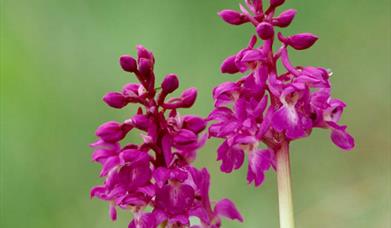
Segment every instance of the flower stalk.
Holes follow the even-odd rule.
[[[277,152],[276,155],[276,162],[277,176],[278,188],[279,208],[280,224],[280,228],[294,228],[295,226],[294,221],[294,217],[292,195],[291,182],[290,163],[289,148],[289,144],[285,141]]]

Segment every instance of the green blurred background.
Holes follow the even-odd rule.
[[[180,77],[181,89],[193,86],[199,87],[199,98],[192,112],[205,116],[212,109],[211,88],[226,80],[235,80],[240,76],[224,76],[219,73],[219,65],[224,58],[244,47],[253,31],[251,26],[232,27],[225,24],[215,14],[223,8],[238,8],[238,0],[120,0],[116,1],[90,0],[2,0],[1,5],[1,209],[0,227],[9,228],[29,227],[33,228],[126,227],[131,218],[129,212],[120,212],[118,222],[110,222],[107,203],[89,199],[89,189],[102,181],[98,178],[99,166],[90,161],[91,150],[86,146],[95,139],[94,132],[99,123],[109,120],[123,120],[134,112],[134,107],[126,110],[113,110],[104,105],[100,98],[108,91],[117,90],[125,83],[135,79],[120,71],[117,61],[119,56],[126,53],[135,54],[135,45],[141,43],[154,52],[157,60],[156,70],[159,81],[167,73],[176,72]],[[298,14],[293,24],[285,33],[312,32],[321,37],[316,46],[308,51],[292,53],[293,62],[299,65],[316,65],[330,67],[335,73],[332,79],[334,96],[342,99],[348,103],[342,122],[349,126],[348,130],[355,136],[357,145],[355,151],[344,153],[331,143],[328,131],[314,130],[312,137],[292,143],[293,189],[297,227],[310,228],[387,228],[391,227],[390,216],[390,179],[390,52],[390,0],[350,0],[289,0],[283,8],[298,8]],[[245,183],[246,166],[230,175],[219,172],[215,151],[219,141],[211,140],[199,154],[198,167],[204,166],[210,169],[212,176],[211,194],[214,199],[228,197],[234,200],[245,218],[244,224],[224,220],[224,227],[278,227],[278,211],[275,173],[269,171],[265,184],[257,189]]]

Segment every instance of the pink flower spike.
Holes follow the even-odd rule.
[[[174,74],[167,74],[161,83],[159,88],[155,88],[154,55],[140,44],[137,48],[137,61],[128,55],[120,57],[121,68],[126,71],[134,73],[141,83],[129,83],[123,86],[121,93],[113,92],[106,94],[103,100],[110,106],[114,108],[121,108],[130,103],[137,104],[134,115],[128,118],[122,123],[111,121],[105,123],[98,127],[95,134],[100,138],[90,145],[94,150],[91,159],[101,165],[100,177],[104,179],[103,184],[95,187],[91,191],[90,196],[109,202],[109,215],[112,220],[117,220],[117,208],[128,209],[133,213],[133,218],[128,227],[133,228],[146,228],[157,227],[161,225],[172,227],[193,227],[189,218],[194,215],[210,227],[217,228],[221,226],[220,216],[214,212],[209,195],[210,176],[206,169],[199,170],[195,168],[192,163],[197,157],[197,151],[206,143],[207,135],[201,132],[208,126],[204,118],[193,115],[180,116],[177,109],[182,108],[190,108],[195,102],[197,95],[197,88],[189,88],[183,91],[181,95],[167,100],[167,95],[175,91],[179,85],[178,77]],[[142,131],[140,144],[128,143],[131,138],[124,140],[128,133],[135,128]],[[226,209],[231,211],[229,216],[236,219],[238,212],[231,209]],[[146,212],[146,208],[151,208],[151,212]]]

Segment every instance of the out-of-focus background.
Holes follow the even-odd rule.
[[[223,23],[215,13],[224,8],[238,9],[238,0],[173,0],[167,1],[157,0],[145,1],[137,0],[99,1],[93,0],[1,0],[1,211],[0,226],[6,228],[30,227],[37,228],[126,227],[131,218],[130,212],[120,212],[118,222],[109,221],[107,202],[89,199],[89,189],[102,181],[98,178],[99,166],[91,162],[89,143],[95,140],[94,131],[100,123],[110,120],[122,121],[134,112],[134,108],[119,111],[108,108],[100,99],[108,91],[118,90],[124,83],[136,80],[120,70],[117,61],[121,54],[135,54],[135,44],[143,44],[154,52],[157,60],[156,70],[159,81],[165,74],[174,72],[179,75],[182,89],[192,86],[199,87],[199,98],[192,112],[205,116],[212,108],[211,89],[224,80],[237,80],[239,76],[222,75],[219,71],[220,62],[246,45],[254,30],[250,25],[235,27]],[[310,138],[293,143],[292,148],[293,189],[297,227],[306,228],[391,228],[390,215],[390,164],[390,73],[390,19],[390,0],[349,0],[289,0],[282,9],[297,8],[298,13],[293,25],[284,33],[313,32],[321,37],[313,49],[292,54],[294,64],[324,66],[333,69],[333,95],[344,100],[348,105],[342,121],[356,138],[357,148],[351,152],[343,152],[331,143],[328,131],[315,130]],[[212,177],[211,196],[215,199],[227,197],[235,201],[245,218],[244,224],[224,220],[224,227],[278,227],[278,211],[275,173],[269,172],[264,185],[257,189],[245,183],[246,166],[230,175],[220,173],[215,153],[219,140],[211,140],[199,153],[198,167],[209,167]]]

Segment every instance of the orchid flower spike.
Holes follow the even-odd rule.
[[[234,220],[243,221],[242,217],[231,200],[223,199],[215,203],[209,199],[210,176],[208,170],[195,168],[192,163],[196,158],[197,150],[204,145],[207,135],[202,133],[208,123],[205,119],[194,115],[187,115],[181,116],[178,112],[178,108],[190,108],[196,100],[197,90],[193,88],[185,90],[181,96],[167,99],[168,95],[178,89],[179,85],[178,77],[174,74],[168,74],[157,90],[155,83],[154,65],[155,61],[153,53],[139,44],[137,59],[127,55],[120,56],[120,65],[125,72],[134,73],[140,83],[128,83],[120,92],[110,92],[104,96],[103,101],[112,107],[120,109],[132,103],[139,106],[137,112],[131,117],[123,122],[109,121],[98,127],[96,134],[99,139],[90,146],[94,149],[92,160],[102,165],[100,176],[104,178],[103,184],[95,187],[91,190],[91,196],[109,202],[109,216],[116,221],[118,208],[131,210],[133,218],[128,228],[174,227],[190,227],[190,217],[197,217],[201,223],[197,227],[220,227],[222,217]],[[120,143],[132,129],[138,129],[141,133],[142,143],[138,144],[128,143]]]
[[[247,181],[259,187],[264,180],[265,172],[271,168],[277,169],[279,185],[287,184],[289,179],[289,143],[295,140],[309,136],[314,128],[322,128],[330,131],[331,141],[343,150],[351,150],[355,145],[353,137],[346,131],[346,126],[340,124],[341,115],[346,106],[344,102],[331,96],[330,70],[322,67],[308,66],[295,66],[289,61],[288,51],[289,47],[298,50],[308,49],[317,42],[318,37],[310,33],[303,33],[287,36],[275,32],[277,27],[283,28],[289,26],[293,21],[297,10],[289,9],[275,16],[276,10],[286,1],[282,0],[270,0],[268,8],[264,8],[263,0],[246,0],[244,6],[240,4],[240,11],[228,10],[222,10],[218,15],[226,22],[231,25],[253,24],[254,28],[254,34],[251,38],[248,46],[225,59],[221,66],[221,73],[231,74],[242,73],[242,78],[235,82],[231,81],[225,82],[213,89],[214,109],[207,118],[211,123],[209,130],[209,137],[224,139],[217,151],[217,160],[221,161],[221,171],[226,173],[241,168],[247,157],[248,162]],[[291,199],[281,194],[280,199],[280,207],[290,207]],[[283,72],[277,72],[277,64],[280,60],[285,69]],[[285,217],[281,223],[294,218]],[[272,47],[279,41],[279,48]],[[262,41],[256,46],[258,38]],[[278,175],[285,171],[284,175]]]

